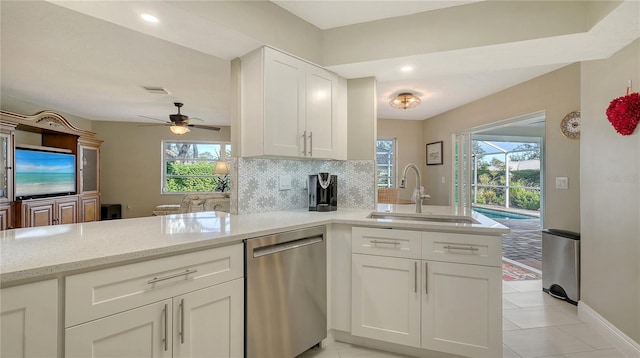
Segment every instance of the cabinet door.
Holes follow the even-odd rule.
[[[238,279],[233,281],[214,286],[174,298],[174,357],[243,357],[244,346],[243,342],[244,326],[244,279]]]
[[[305,81],[306,63],[298,59],[265,47],[264,82],[264,112],[264,155],[277,155],[294,157],[305,156],[304,149],[305,142],[304,133],[305,99]]]
[[[29,227],[46,226],[54,224],[54,208],[55,206],[53,201],[41,201],[33,203],[28,203],[24,204],[24,218],[23,227]]]
[[[78,214],[78,201],[76,197],[74,197],[74,200],[59,200],[55,202],[56,210],[56,217],[53,222],[56,224],[72,224],[77,222]]]
[[[99,196],[95,195],[80,195],[80,203],[79,222],[86,222],[99,221],[100,217],[100,213]]]
[[[334,100],[337,95],[337,75],[315,66],[307,65],[306,80],[306,128],[308,141],[307,145],[309,149],[308,156],[316,158],[334,158],[336,149],[337,141],[334,137],[334,131],[336,127],[334,115]]]
[[[429,261],[424,261],[422,267],[427,278],[422,286],[422,347],[428,349],[467,356],[480,357],[499,357],[502,352],[502,333],[501,296],[502,288],[500,268],[483,266]]]
[[[80,174],[80,193],[99,193],[99,169],[100,165],[99,160],[99,148],[91,146],[81,145],[79,149],[80,156],[79,160]]]
[[[138,358],[165,357],[172,357],[172,341],[171,337],[172,317],[172,302],[171,299],[144,306],[66,329],[65,342],[65,356],[82,358],[93,357],[134,357]]]
[[[0,289],[0,302],[2,302],[0,316],[0,357],[57,357],[58,303],[58,285],[56,279],[8,288]]]
[[[13,138],[13,132],[4,133],[0,133],[0,203],[9,202],[13,200],[13,183],[12,166],[13,161],[12,157],[13,151],[13,146],[12,142]]]
[[[420,291],[419,287],[421,270],[418,260],[356,254],[352,256],[352,322],[351,331],[353,335],[416,347],[420,347]]]
[[[10,205],[0,204],[0,230],[5,230],[11,228],[13,228],[13,207]]]

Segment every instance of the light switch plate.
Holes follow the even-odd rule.
[[[556,189],[568,189],[568,177],[556,177]]]
[[[291,181],[291,177],[292,176],[284,174],[286,175],[280,175],[279,178],[279,189],[280,191],[287,190],[291,190],[292,188]]]

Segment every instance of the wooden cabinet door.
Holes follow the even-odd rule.
[[[353,335],[416,347],[420,347],[420,265],[418,260],[357,254],[352,254],[352,322],[351,331]]]
[[[175,358],[202,357],[243,357],[244,353],[244,282],[242,278],[207,288],[174,298],[174,341],[173,345]]]
[[[13,228],[13,209],[12,205],[8,205],[0,204],[0,230],[5,230],[11,228]]]
[[[80,203],[79,222],[85,222],[100,221],[100,211],[99,196],[95,195],[81,195],[80,199]]]
[[[473,357],[499,357],[502,353],[502,322],[501,299],[502,291],[501,268],[495,267],[428,261],[423,261],[422,271],[426,274],[426,279],[422,286],[422,348]]]
[[[55,214],[55,206],[54,201],[37,201],[39,202],[27,203],[24,204],[24,218],[23,227],[29,227],[46,226],[54,224]]]
[[[0,342],[0,357],[56,357],[58,348],[57,334],[58,328],[58,284],[56,279],[13,287],[0,289]]]
[[[171,330],[172,324],[172,300],[168,299],[83,324],[78,325],[67,329],[65,337],[65,356],[82,358],[117,357],[130,357],[143,358],[172,357],[172,347]]]
[[[305,138],[302,137],[305,131],[304,127],[305,109],[305,81],[306,63],[298,59],[265,47],[264,62],[264,154],[297,157],[303,156]]]
[[[334,138],[334,130],[337,129],[334,116],[334,100],[337,95],[337,75],[316,66],[307,65],[306,80],[306,128],[308,141],[307,145],[309,149],[308,156],[315,158],[335,158],[337,149],[337,138]]]
[[[78,201],[76,196],[73,200],[58,200],[55,202],[56,208],[56,217],[54,220],[54,224],[72,224],[77,222],[78,214]]]

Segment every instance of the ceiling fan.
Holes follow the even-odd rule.
[[[167,122],[163,120],[151,117],[143,116],[139,116],[142,117],[147,118],[159,121],[165,122],[164,126],[170,126],[170,129],[174,134],[181,135],[190,131],[190,128],[195,128],[211,130],[216,131],[220,131],[220,127],[211,126],[203,125],[189,124],[189,117],[185,115],[180,112],[181,107],[183,107],[183,103],[178,102],[174,102],[174,104],[178,109],[178,113],[169,115],[170,121]]]

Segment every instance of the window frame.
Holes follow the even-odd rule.
[[[382,188],[396,188],[397,186],[397,138],[391,137],[380,137],[376,139],[376,190]],[[391,173],[391,177],[387,181],[387,185],[381,185],[379,182],[378,170],[379,166],[378,159],[378,152],[377,150],[379,141],[392,141]]]
[[[167,157],[166,148],[167,144],[179,143],[188,144],[220,145],[220,157],[216,160],[195,158],[189,159],[191,160],[201,162],[210,162],[214,164],[218,161],[229,161],[231,157],[231,142],[227,141],[214,141],[192,140],[180,140],[166,139],[161,141],[161,147],[160,184],[160,195],[175,195],[198,194],[208,194],[217,192],[213,191],[204,192],[206,191],[174,192],[168,192],[165,185],[167,178],[167,162],[171,161],[176,159]],[[196,177],[211,178],[224,176],[225,175],[215,174],[212,173],[207,175],[173,176],[176,177]],[[227,149],[230,153],[227,157]]]

